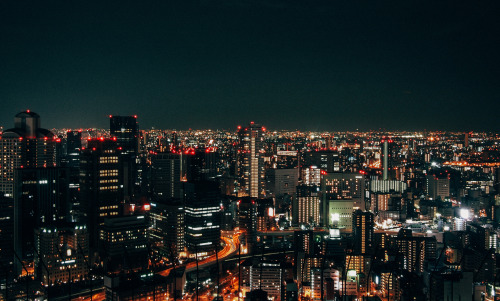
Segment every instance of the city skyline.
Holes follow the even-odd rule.
[[[106,128],[108,115],[138,115],[141,128],[193,128],[232,129],[243,121],[254,121],[274,129],[331,130],[412,130],[499,131],[500,125],[496,119],[500,106],[497,83],[500,76],[498,3],[439,3],[429,2],[380,3],[316,1],[305,4],[298,1],[194,1],[140,4],[129,1],[121,2],[119,6],[94,2],[76,3],[0,3],[0,25],[2,68],[0,75],[0,99],[4,108],[0,113],[0,124],[8,129],[13,113],[29,109],[43,115],[45,128]]]

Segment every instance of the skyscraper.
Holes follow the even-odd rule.
[[[202,256],[209,254],[214,252],[220,241],[220,225],[221,221],[220,212],[220,208],[221,200],[217,183],[209,181],[192,183],[190,182],[184,184],[185,220],[185,235],[186,247],[191,254],[197,253]]]
[[[138,174],[137,161],[139,149],[139,139],[140,137],[136,114],[133,116],[110,116],[110,135],[112,139],[116,139],[117,146],[120,148],[120,155],[122,158],[122,164],[124,171],[124,196],[132,196],[135,192],[135,187],[140,185]]]
[[[14,232],[14,249],[18,255],[25,259],[33,259],[33,248],[34,237],[33,230],[44,225],[53,225],[65,220],[67,216],[69,200],[68,169],[59,167],[53,167],[49,168],[20,168],[15,170],[14,193],[14,219],[15,223]]]
[[[131,154],[135,158],[138,152],[139,138],[139,128],[136,115],[132,116],[114,116],[110,115],[110,135],[112,138],[115,137],[117,142],[118,147],[122,147],[122,154]]]
[[[450,175],[443,173],[437,173],[433,174],[427,175],[426,180],[426,185],[427,195],[434,200],[438,198],[442,200],[450,196]]]
[[[385,138],[381,140],[382,147],[381,154],[381,158],[383,171],[382,176],[382,180],[394,180],[395,178],[395,173],[393,168],[394,166],[394,156],[393,152],[394,144],[393,140]]]
[[[327,225],[331,223],[332,215],[330,208],[336,208],[342,211],[335,214],[341,214],[340,218],[346,214],[345,210],[350,200],[353,204],[353,207],[348,217],[349,223],[344,225],[350,228],[351,227],[350,223],[352,212],[355,209],[365,210],[365,198],[364,194],[365,190],[365,180],[363,175],[354,173],[328,173],[323,175],[321,187],[322,197],[322,206],[323,224]],[[338,203],[332,207],[330,203]],[[334,217],[338,222],[338,216],[336,215]]]
[[[0,139],[0,193],[4,193],[8,197],[13,197],[13,193],[14,169],[22,167],[26,168],[49,167],[53,167],[56,163],[56,143],[61,142],[53,133],[46,129],[40,128],[40,116],[32,111],[28,110],[16,115],[14,121],[15,127],[4,131]]]
[[[174,153],[159,153],[151,155],[151,186],[152,194],[156,197],[164,199],[175,198],[181,198],[181,155]]]
[[[237,152],[237,174],[239,179],[240,189],[237,194],[240,196],[248,196],[256,198],[265,197],[265,180],[263,155],[264,149],[264,128],[261,126],[251,122],[249,126],[243,128],[239,127],[238,131],[239,143]]]
[[[45,226],[35,229],[34,233],[34,237],[36,247],[40,256],[35,256],[35,273],[40,280],[44,285],[57,284],[57,282],[65,282],[85,279],[88,275],[88,268],[86,263],[89,259],[88,234],[86,227],[83,225],[63,223],[57,226]]]
[[[14,261],[13,245],[14,237],[14,204],[11,199],[0,195],[0,266],[3,269],[11,269],[13,265]],[[0,279],[6,276],[0,274]]]
[[[148,230],[150,234],[150,237],[154,244],[162,248],[168,252],[172,251],[176,256],[185,251],[185,211],[184,206],[181,200],[166,200],[159,198],[157,201],[151,202],[151,209],[149,213],[149,220],[151,225]]]
[[[123,171],[119,147],[114,139],[100,139],[88,140],[88,147],[82,150],[80,165],[80,190],[81,214],[86,222],[89,230],[91,249],[97,246],[99,226],[103,226],[105,218],[119,216],[122,212],[122,202],[124,197],[123,190],[124,190]]]
[[[313,185],[299,185],[297,188],[297,192],[292,208],[293,212],[293,216],[292,223],[295,225],[299,225],[306,224],[314,226],[320,224],[320,197],[319,186]]]
[[[355,254],[365,254],[371,251],[373,246],[374,234],[374,215],[370,212],[364,212],[360,210],[356,210],[353,214],[352,223],[353,223],[352,228],[354,240],[353,248]]]

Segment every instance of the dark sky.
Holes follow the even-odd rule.
[[[11,128],[15,113],[28,108],[39,113],[44,127],[109,127],[107,114],[138,115],[141,128],[233,128],[254,119],[272,129],[335,130],[355,129],[438,130],[473,130],[500,131],[500,1],[405,1],[299,0],[105,1],[40,1],[0,0],[0,125]]]

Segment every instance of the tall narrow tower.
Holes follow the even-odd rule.
[[[237,172],[240,185],[239,196],[248,196],[256,198],[263,197],[265,196],[264,164],[263,160],[264,144],[264,128],[257,124],[251,121],[250,125],[244,128],[239,127],[238,130],[239,141],[237,165]]]

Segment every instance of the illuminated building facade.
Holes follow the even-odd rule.
[[[88,141],[88,147],[82,150],[80,165],[80,188],[81,214],[86,222],[89,231],[91,248],[96,247],[99,235],[99,227],[103,225],[106,218],[121,216],[124,194],[123,171],[120,150],[116,143],[116,139],[101,139],[93,139]]]
[[[251,267],[250,276],[251,291],[262,290],[268,293],[268,296],[277,299],[281,299],[281,293],[282,269],[280,263],[270,262],[263,262]]]
[[[137,120],[137,116],[110,116],[110,136],[116,138],[117,144],[120,147],[122,147],[122,154],[131,154],[135,158],[138,152],[139,138],[139,128]]]
[[[449,198],[450,194],[450,178],[448,174],[435,174],[431,175],[427,175],[426,180],[427,195],[435,201],[438,197],[442,200],[445,200],[445,198]]]
[[[116,140],[117,145],[120,150],[120,155],[122,158],[122,163],[124,171],[124,196],[133,196],[135,185],[139,186],[138,171],[137,164],[140,133],[136,115],[133,116],[110,116],[110,135],[112,139]]]
[[[352,222],[353,222],[352,228],[354,240],[353,247],[353,251],[357,254],[365,254],[371,252],[374,245],[374,215],[370,212],[364,212],[360,210],[356,210],[353,214]]]
[[[14,121],[15,127],[10,129],[5,130],[0,138],[0,192],[5,194],[8,197],[13,197],[14,187],[13,188],[14,176],[14,170],[21,167],[28,168],[55,167],[56,163],[56,144],[60,141],[53,133],[46,129],[40,128],[40,116],[33,112],[27,110],[16,115]]]
[[[199,148],[186,155],[186,175],[187,181],[203,181],[212,180],[216,177],[217,173],[217,153],[215,149],[209,148]]]
[[[198,253],[198,256],[204,256],[215,252],[215,250],[219,245],[220,239],[221,207],[221,199],[217,182],[205,181],[193,183],[189,182],[184,184],[185,222],[185,237],[187,250],[190,254],[194,254]]]
[[[255,198],[265,197],[265,179],[263,155],[264,149],[264,128],[252,122],[246,128],[239,128],[238,132],[239,142],[237,152],[237,175],[239,179],[240,189],[238,192],[238,196],[249,196]]]
[[[66,168],[54,167],[46,168],[20,168],[15,170],[14,203],[14,219],[15,223],[14,230],[14,249],[16,253],[24,259],[32,259],[34,255],[33,248],[34,238],[32,230],[40,226],[53,225],[65,220],[68,214],[69,198],[69,170]],[[20,272],[20,266],[17,271]]]
[[[35,229],[35,245],[40,256],[35,256],[34,260],[35,266],[35,275],[39,278],[43,285],[51,285],[64,283],[86,279],[89,271],[87,264],[89,257],[88,233],[85,225],[75,224],[60,224],[60,226],[46,226]]]
[[[328,150],[322,150],[320,151],[314,151],[306,153],[306,157],[305,162],[307,166],[315,166],[320,169],[329,173],[340,172],[340,159],[338,151]]]
[[[148,246],[147,223],[144,215],[138,215],[136,216],[130,216],[105,219],[104,223],[100,230],[99,245],[99,249],[101,256],[104,260],[104,265],[106,270],[111,273],[117,273],[125,271],[137,270],[141,270],[146,268],[148,264]]]
[[[150,237],[154,244],[162,247],[168,251],[172,250],[176,256],[185,251],[185,213],[184,206],[180,200],[175,201],[158,199],[150,204],[151,208],[149,215],[150,228],[148,229]]]
[[[365,210],[365,201],[364,197],[365,189],[365,180],[363,175],[355,173],[323,173],[321,184],[322,200],[322,211],[323,225],[332,225],[332,217],[338,222],[338,214],[346,216],[342,219],[341,224],[350,229],[352,226],[351,222],[352,218],[352,211],[356,209]],[[346,212],[349,201],[352,201],[352,207],[350,212]]]
[[[181,198],[181,155],[174,153],[156,153],[151,155],[151,171],[152,175],[151,180],[151,187],[153,195],[162,198]]]
[[[293,212],[292,217],[292,223],[295,225],[319,225],[321,221],[320,218],[320,192],[319,186],[313,185],[299,185],[297,188],[297,192],[292,208]]]
[[[341,228],[349,230],[352,230],[352,222],[354,203],[352,200],[329,200],[328,203],[328,211],[327,209],[328,214],[325,218],[326,226],[332,226],[336,228]]]

